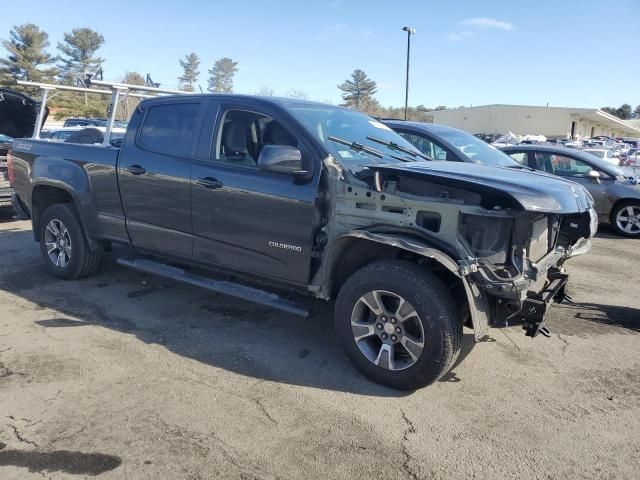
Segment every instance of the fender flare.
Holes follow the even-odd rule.
[[[97,231],[95,222],[96,216],[92,202],[90,184],[87,174],[81,167],[71,162],[62,159],[48,157],[35,162],[30,173],[29,206],[32,213],[32,220],[34,224],[34,239],[36,235],[36,218],[33,214],[34,203],[33,198],[38,187],[51,187],[65,192],[70,196],[77,211],[88,242],[92,248],[98,248],[97,244],[91,234]],[[39,216],[44,212],[38,212]]]
[[[464,288],[468,304],[476,341],[480,340],[487,335],[489,323],[490,309],[487,295],[470,279],[461,273],[460,266],[452,257],[438,249],[434,248],[423,240],[410,235],[391,233],[376,233],[364,230],[355,230],[341,235],[334,240],[328,263],[330,267],[324,274],[328,275],[334,271],[335,265],[343,249],[343,245],[349,240],[358,239],[385,245],[413,253],[437,262],[448,270],[460,280]]]

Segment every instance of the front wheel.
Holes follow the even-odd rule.
[[[39,224],[39,237],[41,250],[46,266],[53,275],[63,279],[74,279],[88,276],[94,273],[98,269],[101,255],[100,251],[91,249],[87,241],[75,208],[69,204],[55,204],[48,208],[44,213]]]
[[[380,261],[364,267],[352,275],[342,287],[336,301],[334,320],[337,337],[349,359],[362,374],[377,382],[396,389],[411,390],[423,387],[437,380],[451,368],[460,351],[462,335],[462,321],[451,295],[442,282],[430,272],[418,265],[405,261]]]
[[[612,224],[617,233],[624,236],[635,238],[640,238],[640,201],[631,200],[631,201],[625,202],[617,206],[612,213]]]

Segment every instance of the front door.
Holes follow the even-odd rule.
[[[146,104],[144,115],[136,117],[143,125],[133,124],[128,128],[137,135],[127,136],[122,148],[118,166],[118,178],[128,234],[134,246],[187,257],[192,257],[192,240],[190,182],[192,160],[200,124],[199,119],[201,102],[184,98],[168,103]]]
[[[225,105],[219,109],[209,158],[196,161],[191,172],[192,212],[194,239],[194,257],[209,264],[226,266],[250,272],[276,277],[298,283],[308,283],[314,227],[319,223],[316,213],[317,174],[307,181],[300,181],[291,175],[263,171],[258,168],[258,156],[263,145],[291,145],[300,149],[304,159],[312,165],[314,161],[298,136],[282,126],[285,122],[275,120],[273,114],[260,108]]]
[[[594,199],[596,210],[600,218],[608,217],[611,206],[607,193],[608,189],[616,179],[610,176],[604,172],[596,169],[590,164],[578,158],[555,154],[553,160],[555,174],[581,184],[587,189]],[[597,170],[601,176],[599,181],[597,182],[587,176],[587,173],[592,170]]]

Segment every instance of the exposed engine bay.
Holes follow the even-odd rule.
[[[569,257],[588,252],[590,240],[597,228],[597,217],[591,203],[582,212],[562,213],[525,209],[515,196],[496,185],[467,182],[442,175],[428,175],[389,168],[370,168],[362,170],[355,175],[343,170],[336,177],[325,179],[329,191],[335,188],[334,205],[326,205],[332,220],[321,229],[321,236],[333,237],[365,231],[372,235],[400,233],[419,238],[421,243],[455,261],[456,275],[465,281],[475,297],[484,297],[487,303],[477,307],[487,313],[489,325],[503,326],[511,319],[524,320],[528,335],[535,336],[545,332],[539,306],[536,311],[536,319],[527,327],[530,315],[523,311],[529,298],[546,305],[562,299],[567,276],[563,273],[563,264]],[[554,289],[550,298],[548,288]]]

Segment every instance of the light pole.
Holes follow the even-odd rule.
[[[407,32],[407,48],[406,71],[406,82],[405,99],[404,120],[407,120],[408,98],[409,90],[409,76],[410,54],[410,41],[411,35],[415,34],[416,30],[413,28],[408,26],[404,26],[402,30]]]

